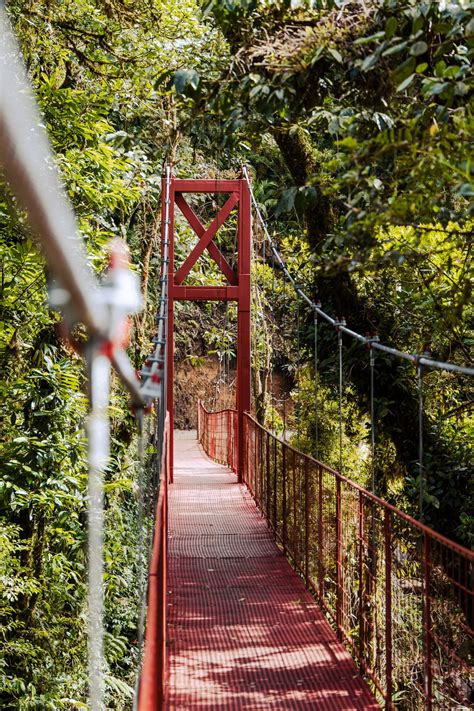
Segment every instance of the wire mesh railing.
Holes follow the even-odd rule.
[[[266,430],[249,415],[244,416],[245,455],[241,467],[242,477],[286,554],[315,595],[341,640],[348,646],[364,673],[385,702],[386,708],[402,708],[407,711],[472,707],[474,599],[474,553],[445,538],[320,462],[296,450]],[[209,456],[223,463],[231,464],[228,442],[236,440],[237,420],[223,412],[210,414],[200,405],[200,441]]]
[[[232,409],[227,409],[219,411],[213,412],[208,411],[200,400],[198,404],[198,439],[201,443],[205,452],[213,459],[219,463],[228,465],[235,472],[237,471],[238,457],[238,440],[237,436],[238,418],[237,411]]]

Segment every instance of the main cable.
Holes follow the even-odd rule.
[[[251,197],[257,216],[260,221],[272,253],[297,294],[303,299],[312,310],[334,327],[338,321],[322,310],[321,306],[313,301],[301,288],[292,276],[277,249],[271,237],[266,223],[261,213],[260,208],[256,200],[246,166],[243,166],[243,174],[248,185]],[[387,346],[379,342],[372,342],[373,347],[395,357],[407,360],[414,363],[442,370],[474,376],[474,368],[436,360],[424,355],[420,356]],[[369,344],[371,339],[343,325],[338,325],[341,331],[363,344]]]

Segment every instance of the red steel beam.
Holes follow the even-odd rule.
[[[218,230],[225,221],[240,199],[237,193],[233,193],[229,198],[213,220],[211,224],[201,236],[199,241],[195,246],[184,262],[175,274],[174,283],[181,284],[204,251],[210,245]]]
[[[195,300],[199,301],[210,300],[237,301],[239,298],[239,288],[236,286],[173,286],[170,290],[170,295],[176,300]]]
[[[204,179],[200,180],[190,179],[181,179],[173,178],[173,181],[176,192],[205,193],[224,193],[239,192],[240,186],[240,179],[232,180],[222,180]]]
[[[175,199],[176,203],[194,231],[200,239],[204,236],[206,229],[202,224],[191,206],[186,201],[181,193],[176,193]],[[212,241],[207,245],[207,249],[210,255],[219,267],[226,277],[230,284],[235,285],[238,283],[238,278],[234,271],[224,256],[220,251],[215,243]]]
[[[238,231],[238,267],[239,289],[237,337],[237,398],[238,426],[238,480],[242,482],[242,474],[240,464],[244,459],[245,453],[244,428],[244,412],[250,412],[251,406],[251,351],[250,328],[250,276],[251,254],[251,215],[250,192],[246,180],[242,177],[240,184],[239,218]]]

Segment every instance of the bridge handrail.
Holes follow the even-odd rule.
[[[161,451],[161,459],[152,551],[148,575],[148,597],[144,653],[141,668],[137,711],[156,711],[162,708],[164,703],[167,668],[166,648],[167,630],[167,547],[168,513],[169,449],[169,418],[167,415]]]
[[[466,649],[472,644],[474,621],[474,553],[440,534],[309,455],[303,454],[264,428],[247,412],[244,417],[245,457],[240,464],[242,477],[286,554],[297,569],[361,667],[389,708],[394,708],[394,698],[403,698],[410,711],[422,707],[430,709],[437,703],[465,702],[465,698],[455,697],[462,685],[467,689],[472,669]],[[207,454],[224,463],[229,441],[236,436],[237,421],[220,411],[218,419],[200,404],[201,442]]]
[[[440,543],[447,546],[456,552],[467,557],[470,560],[474,561],[474,552],[437,532],[433,529],[407,514],[400,509],[374,494],[369,490],[340,473],[312,456],[302,452],[294,447],[290,444],[281,440],[273,433],[265,428],[249,413],[245,413],[246,418],[252,421],[255,425],[263,430],[272,437],[283,444],[289,450],[307,459],[321,467],[327,472],[333,475],[343,482],[360,492],[365,496],[384,508],[386,508],[422,532],[429,535]]]

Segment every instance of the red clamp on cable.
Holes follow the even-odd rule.
[[[99,350],[100,355],[102,355],[106,357],[110,360],[111,360],[113,355],[114,349],[115,348],[113,342],[109,340],[107,340],[102,343]]]
[[[151,377],[151,382],[155,383],[159,383],[161,382],[161,378],[159,375],[155,374],[154,373]]]

